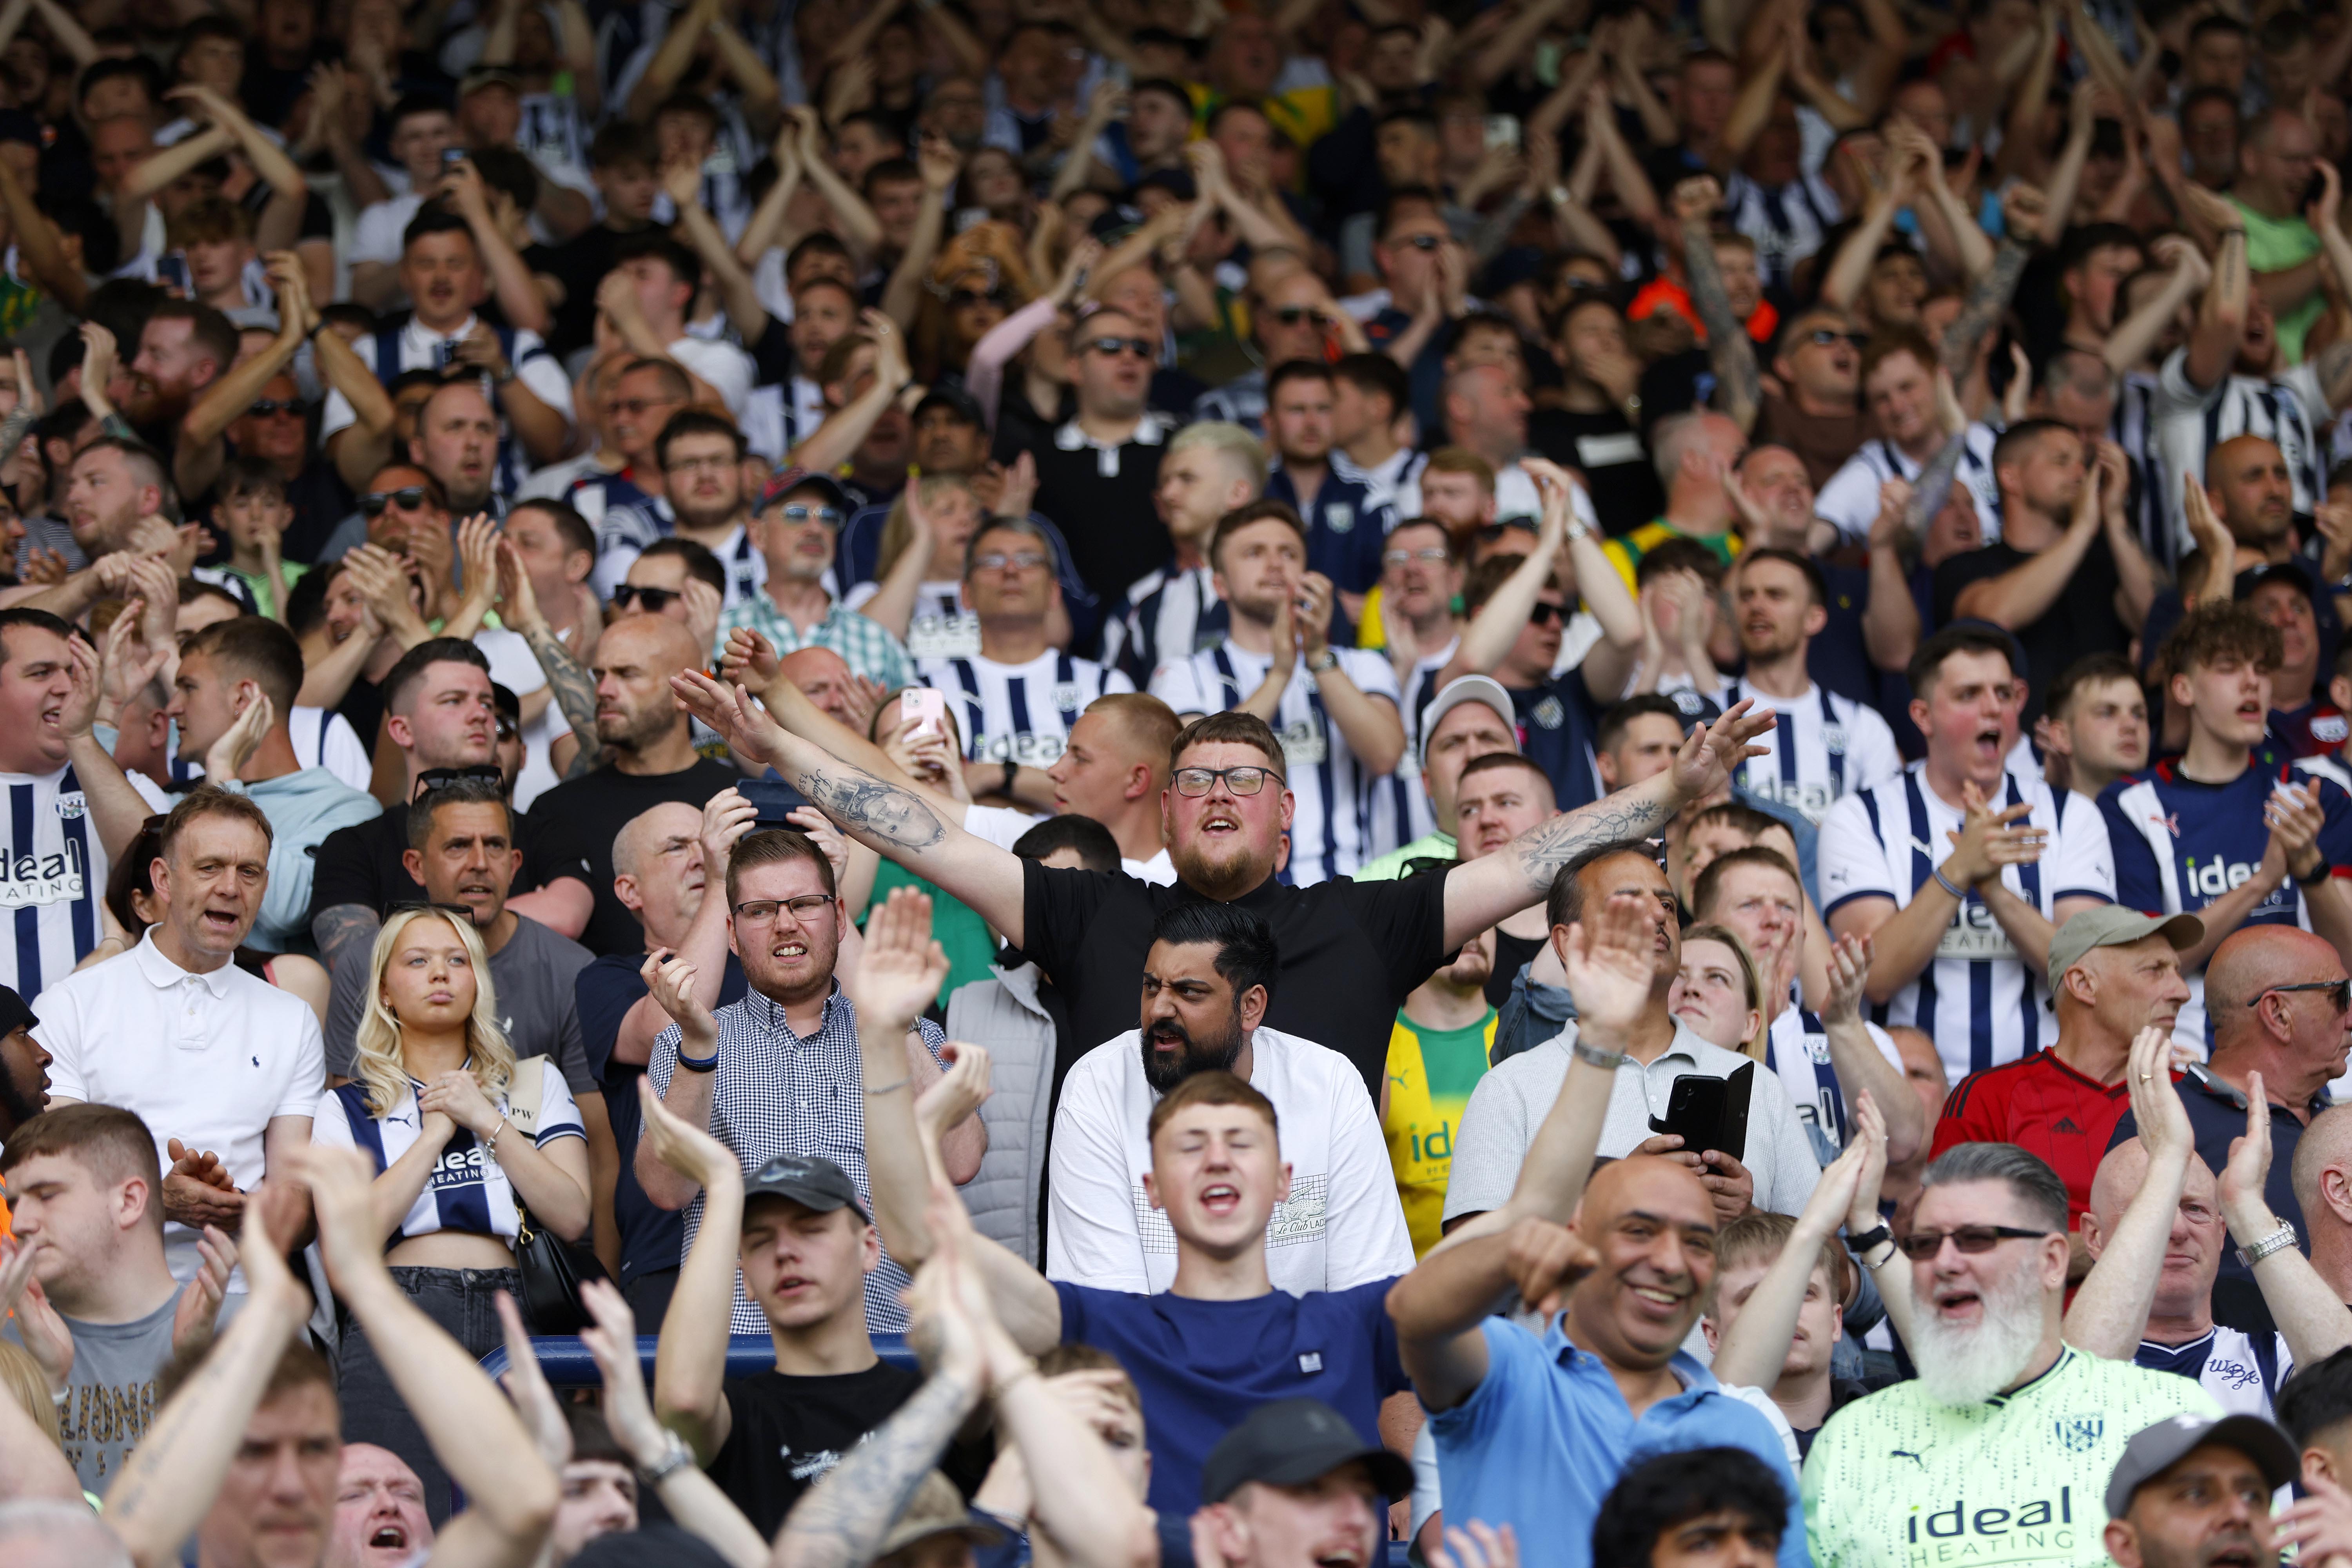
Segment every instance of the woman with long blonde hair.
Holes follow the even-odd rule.
[[[322,1098],[314,1122],[314,1142],[360,1149],[379,1172],[371,1190],[393,1277],[419,1307],[478,1357],[502,1343],[495,1296],[520,1290],[513,1250],[526,1207],[533,1224],[569,1242],[586,1234],[591,1215],[585,1130],[561,1072],[543,1057],[519,1063],[500,1027],[484,947],[466,912],[422,905],[399,908],[385,922],[373,948],[365,1010],[356,1033],[356,1077]],[[428,1506],[439,1519],[450,1510],[449,1483],[358,1323],[345,1318],[338,1360],[346,1441],[371,1441],[401,1456],[425,1481]]]
[[[1682,933],[1680,967],[1669,993],[1669,1011],[1705,1040],[1760,1063],[1766,1061],[1768,1025],[1758,968],[1745,942],[1737,933],[1718,924],[1700,923]]]

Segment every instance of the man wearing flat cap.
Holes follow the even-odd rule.
[[[2190,990],[2181,974],[2179,953],[2201,941],[2202,925],[2193,915],[2148,916],[2116,904],[2084,910],[2057,928],[2051,940],[2047,973],[2060,1029],[2053,1047],[1966,1077],[1948,1095],[1934,1133],[1933,1154],[1967,1142],[2015,1142],[2050,1164],[2066,1184],[2070,1229],[2077,1229],[2116,1123],[2129,1107],[2126,1067],[2133,1037],[2150,1026],[2170,1031]],[[2088,1265],[2078,1239],[2074,1246],[2074,1272],[2077,1278]]]

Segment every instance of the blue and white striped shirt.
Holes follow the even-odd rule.
[[[80,783],[69,764],[44,775],[0,773],[6,794],[5,861],[0,863],[0,911],[6,913],[2,942],[14,952],[6,981],[28,1002],[70,973],[96,944],[103,923],[99,910],[110,869],[105,850],[90,819]]]
[[[519,1207],[510,1183],[493,1152],[459,1126],[444,1147],[423,1190],[403,1218],[392,1243],[445,1231],[492,1236],[512,1244],[519,1232]],[[415,1146],[422,1130],[417,1097],[424,1085],[411,1079],[396,1102],[379,1118],[367,1108],[368,1086],[361,1080],[343,1085],[321,1096],[313,1123],[312,1142],[361,1149],[381,1174]],[[581,1117],[561,1071],[551,1060],[540,1057],[538,1116],[532,1136],[535,1146],[542,1149],[563,1138],[586,1138]],[[491,1100],[501,1115],[510,1110],[504,1091]]]
[[[958,706],[967,760],[985,762],[1011,761],[1023,767],[1049,768],[1062,756],[1071,727],[1092,701],[1106,693],[1133,691],[1133,683],[1123,674],[1058,650],[1050,650],[1021,665],[1005,665],[982,656],[927,658],[917,664],[923,683],[940,690]]]

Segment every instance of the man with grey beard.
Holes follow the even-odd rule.
[[[1170,1289],[1177,1268],[1175,1237],[1151,1184],[1152,1153],[1148,1124],[1158,1100],[1189,1078],[1209,1071],[1231,1071],[1265,1095],[1275,1108],[1289,1187],[1276,1201],[1266,1230],[1270,1284],[1293,1295],[1346,1289],[1409,1272],[1415,1258],[1378,1121],[1351,1063],[1324,1046],[1262,1026],[1279,973],[1276,940],[1262,916],[1238,905],[1202,900],[1173,906],[1158,915],[1142,970],[1139,1026],[1090,1050],[1075,1063],[1062,1084],[1050,1144],[1045,1277],[1106,1289],[1156,1293]]]
[[[2174,1415],[2219,1416],[2214,1398],[2187,1379],[2079,1352],[2060,1338],[2069,1252],[2065,1184],[2046,1163],[2011,1143],[1961,1143],[1927,1167],[1910,1232],[1899,1245],[1910,1261],[1908,1343],[1919,1376],[1845,1406],[1821,1431],[1803,1469],[1803,1498],[1811,1552],[1816,1563],[1902,1563],[1977,1556],[2015,1564],[2095,1562],[2105,1518],[2105,1487],[2133,1435]],[[1883,1229],[1868,1239],[1866,1253],[1889,1245]]]

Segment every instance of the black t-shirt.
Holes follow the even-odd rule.
[[[732,1420],[728,1436],[706,1471],[765,1538],[772,1538],[800,1497],[910,1397],[924,1381],[920,1373],[882,1360],[865,1372],[830,1376],[789,1376],[771,1369],[742,1379],[728,1378],[722,1386]]]
[[[313,897],[309,918],[315,920],[320,911],[341,905],[359,904],[383,914],[394,903],[425,900],[426,891],[409,873],[402,858],[408,847],[408,805],[395,804],[371,820],[335,830],[319,845],[314,854]],[[524,849],[525,863],[510,885],[517,889],[534,888],[546,879],[536,878],[522,818],[517,821],[517,847]]]
[[[659,1209],[644,1193],[634,1173],[634,1158],[644,1119],[635,1082],[647,1071],[644,1065],[615,1060],[613,1055],[622,1018],[648,993],[641,974],[642,952],[619,952],[593,960],[575,978],[575,1000],[584,1055],[604,1095],[620,1163],[614,1199],[621,1257],[620,1281],[625,1287],[643,1274],[678,1268],[684,1246],[683,1211]],[[722,1006],[741,999],[748,987],[739,962],[731,952],[727,958],[718,1005]]]
[[[1153,500],[1163,446],[1128,442],[1117,450],[1118,472],[1104,476],[1099,454],[1090,446],[1066,451],[1055,445],[1051,429],[1031,449],[1039,478],[1034,510],[1057,524],[1069,542],[1074,568],[1086,586],[1107,604],[1117,599],[1133,582],[1165,563],[1172,547]],[[1000,425],[994,456],[1010,464],[1023,448]]]
[[[791,1376],[771,1370],[723,1383],[731,1419],[729,1436],[705,1471],[767,1538],[772,1538],[799,1498],[904,1404],[925,1381],[920,1373],[886,1360],[861,1373],[829,1376]],[[984,1477],[992,1454],[986,1437],[950,1445],[938,1467],[968,1500]]]
[[[341,521],[358,509],[358,499],[336,471],[331,461],[321,455],[313,458],[288,488],[288,500],[294,514],[280,542],[284,559],[311,564]],[[372,746],[375,738],[372,731],[362,735],[362,743]]]
[[[1499,1010],[1509,1002],[1515,978],[1522,967],[1529,963],[1545,946],[1548,937],[1527,938],[1513,935],[1498,929],[1496,932],[1496,950],[1493,969],[1484,989],[1488,1005]]]
[[[525,257],[532,270],[555,278],[563,288],[565,299],[554,311],[547,342],[550,351],[561,358],[593,341],[595,314],[594,296],[603,276],[613,269],[614,248],[625,235],[600,222],[572,239],[555,247],[533,246]]]
[[[387,706],[381,686],[362,675],[355,678],[335,710],[344,718],[364,746],[373,754]]]
[[[1622,535],[1652,521],[1664,511],[1664,499],[1650,456],[1639,434],[1618,409],[1590,413],[1543,407],[1529,414],[1528,431],[1528,443],[1549,460],[1581,470],[1603,531],[1612,536]]]
[[[1276,939],[1281,966],[1265,1022],[1272,1027],[1339,1051],[1357,1066],[1376,1102],[1394,1018],[1407,994],[1433,973],[1444,958],[1444,871],[1386,881],[1357,882],[1344,878],[1298,889],[1270,880],[1232,902],[1265,919]],[[1202,898],[1182,885],[1157,887],[1115,873],[1052,868],[1025,862],[1023,950],[1037,961],[1068,999],[1076,1039],[1098,1045],[1139,1026],[1139,974],[1150,945],[1151,926],[1161,910]]]
[[[624,773],[609,763],[542,793],[529,814],[532,880],[517,879],[516,887],[537,887],[564,876],[577,877],[589,886],[595,908],[581,941],[594,953],[642,952],[642,929],[613,891],[612,847],[616,836],[631,820],[656,805],[678,801],[699,808],[716,794],[743,779],[732,766],[701,758],[689,767],[671,773],[646,775]]]
[[[2123,653],[2132,636],[2116,613],[2115,601],[2120,580],[2112,553],[2103,534],[2095,537],[2060,594],[2039,619],[2014,631],[2027,657],[2030,693],[2020,724],[2029,729],[2042,711],[2043,698],[2052,680],[2081,658],[2098,653]],[[1955,605],[1962,591],[1972,584],[2001,576],[2032,558],[2004,540],[1948,559],[1936,568],[1934,582],[1934,624],[1939,627],[1955,618]]]

